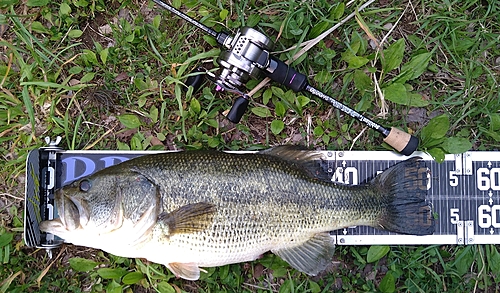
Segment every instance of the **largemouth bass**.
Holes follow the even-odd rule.
[[[419,235],[433,234],[435,225],[430,203],[426,201],[427,187],[427,169],[418,158],[412,158],[392,166],[365,185],[351,186],[333,183],[320,172],[317,160],[322,153],[294,149],[287,147],[280,147],[254,154],[237,154],[209,151],[193,151],[145,155],[102,170],[86,178],[77,181],[57,191],[55,201],[59,217],[40,224],[40,230],[57,235],[69,243],[100,249],[119,256],[144,258],[167,266],[176,276],[191,280],[199,279],[201,268],[255,260],[265,252],[272,251],[298,270],[313,276],[322,271],[331,261],[334,249],[334,243],[329,231],[357,225],[365,225],[399,233]]]

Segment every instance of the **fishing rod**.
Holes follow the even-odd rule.
[[[404,155],[410,155],[417,149],[419,142],[418,138],[394,127],[386,128],[310,85],[305,75],[297,71],[270,53],[275,45],[266,35],[250,27],[241,27],[233,37],[228,33],[213,30],[160,0],[153,0],[156,4],[195,26],[214,38],[220,46],[226,49],[222,51],[217,61],[221,68],[219,75],[202,68],[195,69],[203,74],[191,76],[186,80],[186,85],[191,85],[196,88],[201,86],[203,75],[216,84],[216,91],[225,90],[239,95],[226,117],[234,123],[238,123],[248,107],[250,97],[241,90],[250,78],[257,79],[264,76],[296,92],[307,92],[323,100],[339,110],[363,123],[382,134],[385,142]]]

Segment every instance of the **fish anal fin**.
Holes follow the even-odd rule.
[[[318,233],[307,241],[297,246],[277,249],[271,251],[290,264],[294,268],[309,275],[314,276],[325,269],[331,262],[334,252],[335,245],[334,240],[329,233]]]
[[[194,281],[199,279],[200,275],[200,269],[196,263],[170,263],[166,265],[169,270],[177,277],[184,278],[182,279],[190,280]]]
[[[189,204],[182,206],[171,212],[163,212],[158,217],[158,221],[162,222],[168,226],[169,235],[180,233],[193,233],[205,230],[212,224],[214,215],[216,211],[215,205],[209,203],[201,202],[199,203]]]

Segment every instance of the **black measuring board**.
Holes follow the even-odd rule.
[[[338,245],[365,245],[382,244],[395,245],[418,244],[500,244],[500,152],[471,152],[455,155],[447,155],[443,163],[437,163],[427,154],[418,152],[413,155],[422,157],[428,169],[428,201],[432,203],[436,219],[436,230],[433,235],[419,236],[395,234],[364,226],[349,227],[331,232]],[[46,235],[38,230],[38,223],[42,220],[57,217],[57,212],[53,205],[53,193],[55,189],[107,167],[135,157],[159,152],[143,151],[67,151],[41,148],[33,151],[28,155],[26,173],[27,177],[26,188],[25,241],[28,246],[49,248],[60,244],[64,241],[52,235]],[[332,181],[348,184],[364,184],[384,170],[408,157],[390,151],[322,151],[324,160],[318,161],[321,171],[331,176]]]

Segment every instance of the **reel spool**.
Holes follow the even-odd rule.
[[[216,77],[216,83],[225,88],[235,88],[241,91],[250,78],[259,79],[263,68],[264,69],[269,65],[269,51],[273,49],[274,43],[268,37],[254,29],[249,27],[242,27],[236,34],[234,38],[229,40],[229,44],[224,44],[229,50],[222,52],[217,61],[222,68],[218,77]]]

